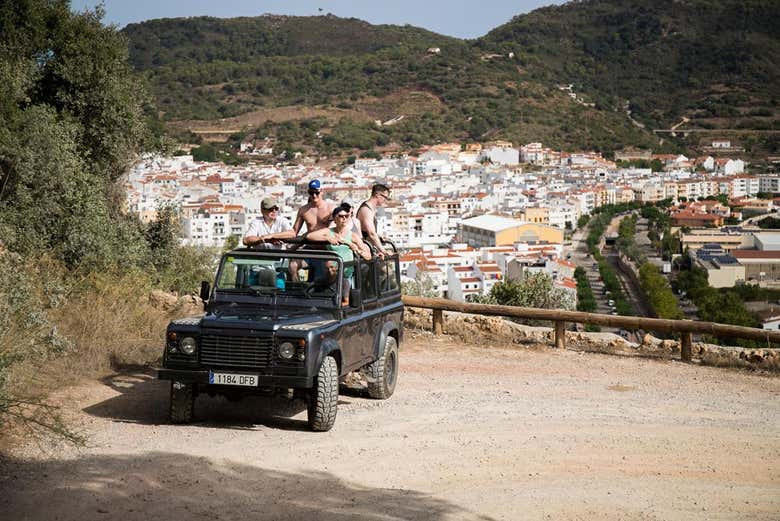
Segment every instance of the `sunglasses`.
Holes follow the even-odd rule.
[[[336,218],[348,218],[349,216],[349,214],[340,214],[336,215]]]
[[[308,193],[311,196],[315,196],[320,195],[321,191],[315,190],[309,190]]]
[[[279,207],[277,206],[273,206],[275,207],[267,208],[263,208],[263,210],[270,212],[274,212],[279,211]]]

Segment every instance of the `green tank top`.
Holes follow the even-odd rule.
[[[352,236],[351,233],[343,239],[348,243],[346,244],[338,244],[336,245],[328,244],[327,249],[336,253],[339,255],[344,263],[352,262],[354,259],[354,254],[348,244],[352,244]],[[354,266],[345,266],[344,271],[344,278],[351,278],[354,270]],[[331,228],[330,233],[333,237],[336,235]]]

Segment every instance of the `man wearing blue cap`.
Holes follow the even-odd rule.
[[[300,234],[303,224],[306,224],[307,232],[315,231],[329,226],[332,220],[331,215],[334,207],[324,199],[320,180],[314,179],[309,182],[308,187],[308,202],[299,209],[296,219],[293,225],[293,229],[296,235]]]
[[[314,179],[308,183],[308,202],[299,209],[293,227],[292,231],[288,232],[291,237],[299,235],[304,224],[306,225],[306,233],[322,229],[327,229],[332,221],[332,214],[333,208],[332,204],[326,201],[323,196],[323,192],[320,180]],[[310,280],[319,275],[325,265],[321,262],[309,261],[310,272]],[[297,261],[291,261],[290,266],[291,276],[293,280],[298,280],[298,275],[297,271],[299,266]]]

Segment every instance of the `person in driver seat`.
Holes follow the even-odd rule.
[[[314,294],[330,296],[335,296],[338,292],[339,287],[338,272],[338,262],[331,260],[325,262],[325,275],[315,280],[313,290]],[[349,303],[350,282],[343,276],[340,282],[342,292],[341,303],[342,306],[347,306]]]

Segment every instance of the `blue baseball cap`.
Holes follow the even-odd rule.
[[[321,184],[320,180],[316,179],[313,180],[308,183],[308,189],[311,190],[321,190]]]

